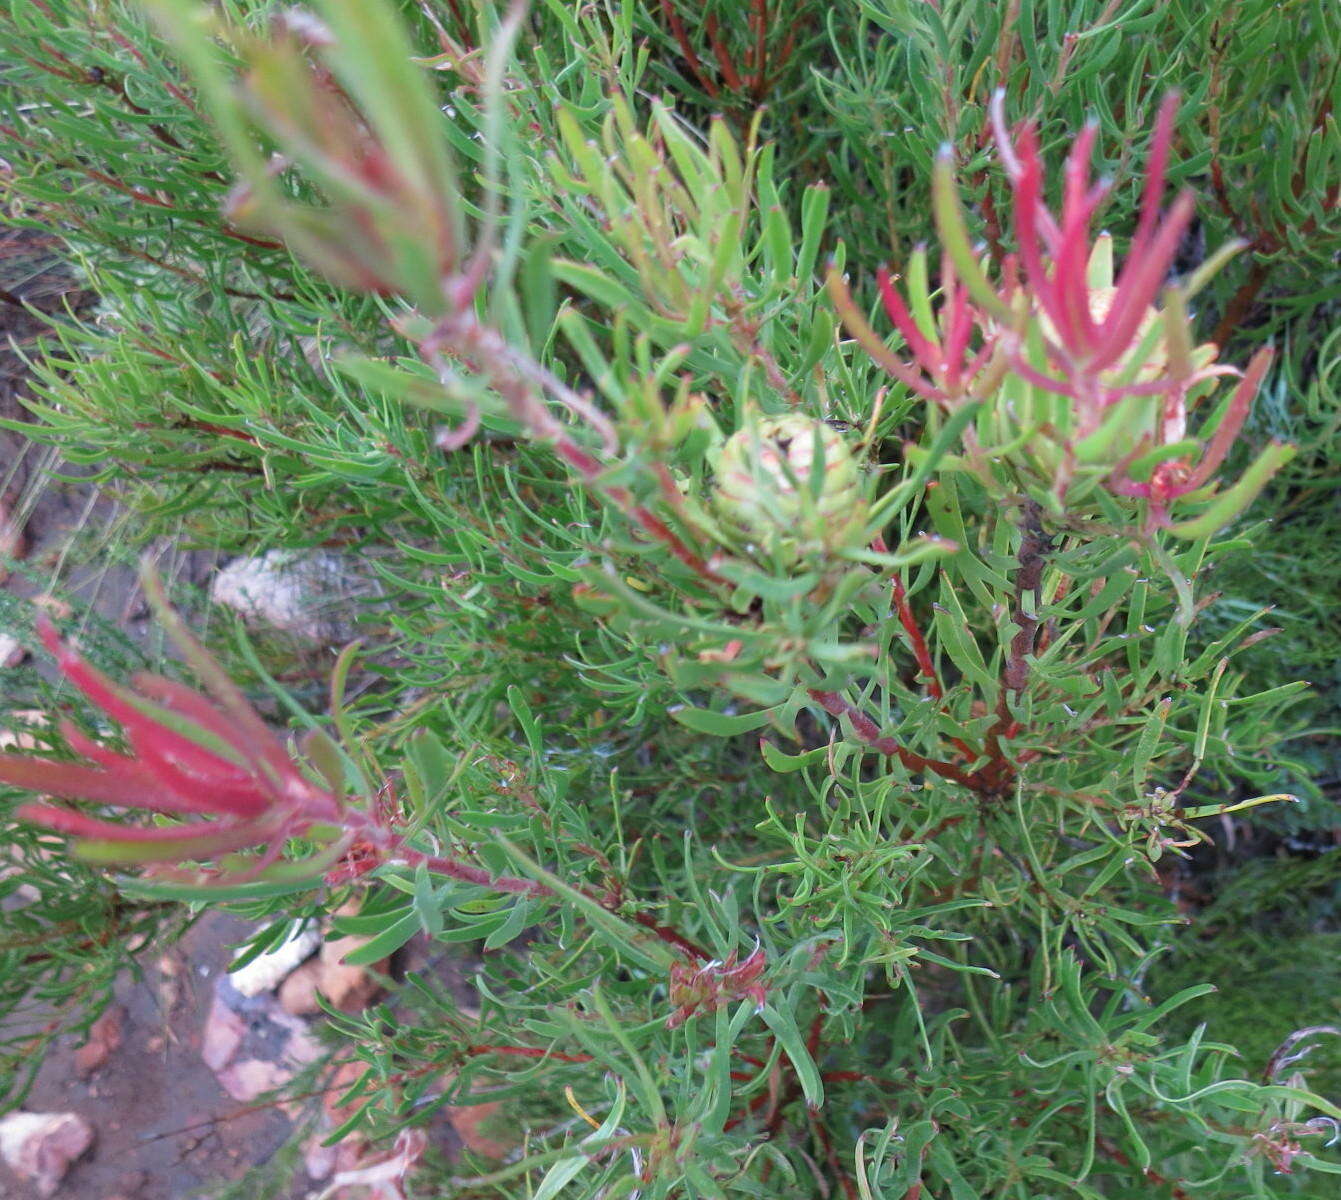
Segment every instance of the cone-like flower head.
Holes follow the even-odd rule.
[[[748,997],[759,1009],[767,1002],[767,988],[763,980],[768,964],[762,946],[757,946],[746,958],[738,960],[736,951],[732,951],[725,960],[709,962],[701,966],[691,966],[676,962],[670,969],[669,999],[674,1009],[667,1021],[667,1027],[673,1030],[698,1013],[716,1011],[722,1004]]]
[[[714,512],[723,527],[746,547],[771,558],[777,553],[789,564],[809,555],[844,547],[862,538],[867,512],[862,494],[860,469],[844,437],[830,425],[798,414],[757,419],[731,435],[721,450],[712,500]]]

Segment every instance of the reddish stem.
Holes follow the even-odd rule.
[[[465,1053],[474,1056],[489,1054],[536,1059],[550,1059],[567,1063],[581,1064],[593,1061],[592,1056],[587,1054],[567,1054],[538,1047],[528,1047],[485,1044],[472,1044],[464,1047]]]
[[[728,51],[720,37],[719,26],[714,14],[709,14],[705,21],[705,30],[717,60],[727,87],[734,91],[743,91],[744,84]]]
[[[210,422],[189,419],[174,421],[165,426],[155,425],[149,422],[134,422],[133,427],[140,430],[175,429],[207,433],[218,436],[240,440],[252,445],[259,445],[259,440],[253,435]]]
[[[760,89],[766,75],[767,59],[766,39],[768,19],[767,0],[752,0],[750,21],[755,37],[754,43],[747,55],[747,64],[749,71],[748,81],[752,95],[757,101],[761,93]]]
[[[129,38],[114,28],[107,28],[106,33],[115,44],[134,58],[140,66],[150,69],[146,56]],[[172,96],[192,112],[198,111],[193,101],[182,89],[169,80],[164,80],[164,86]]]
[[[719,92],[715,82],[705,71],[688,37],[673,0],[661,0],[661,8],[686,62],[705,92],[714,100],[718,98]]]
[[[447,858],[427,856],[399,845],[393,852],[412,866],[422,864],[430,871],[497,891],[541,898],[554,896],[552,889],[539,882],[506,875],[496,876],[484,869]],[[648,913],[636,912],[630,915],[632,920],[662,942],[675,947],[690,957],[706,962],[712,960],[712,954],[683,933],[658,921]],[[598,895],[585,889],[578,890],[609,912],[614,907]]]
[[[510,876],[496,876],[484,869],[441,857],[422,856],[417,852],[402,848],[396,852],[412,866],[424,865],[429,871],[500,892],[541,897],[553,896],[551,889],[538,882]]]
[[[713,955],[704,948],[673,928],[659,923],[647,913],[637,912],[632,918],[635,922],[655,935],[659,940],[675,946],[704,962],[712,961]]]
[[[924,635],[908,600],[905,586],[900,576],[894,575],[891,579],[891,599],[902,626],[907,636],[921,675],[927,683],[928,694],[937,701],[944,700],[944,690]],[[966,759],[973,760],[978,755],[959,737],[951,737],[950,742]],[[889,552],[882,535],[877,535],[872,544],[874,549],[882,553]]]
[[[747,1103],[745,1111],[741,1114],[728,1120],[723,1128],[728,1131],[740,1125],[752,1114],[756,1112],[770,1100],[770,1092],[766,1091],[756,1096]]]
[[[150,116],[149,110],[135,103],[126,91],[124,81],[96,67],[91,70],[85,70],[68,57],[43,41],[39,41],[38,46],[49,61],[19,53],[19,57],[37,69],[74,83],[87,84],[102,87],[110,91],[136,116]],[[174,150],[181,151],[185,149],[182,143],[160,123],[152,122],[147,126],[162,144]],[[63,71],[51,66],[52,61],[59,63],[68,70]],[[222,178],[211,171],[204,174],[217,180]]]
[[[816,1138],[824,1152],[826,1160],[832,1173],[838,1180],[847,1200],[859,1200],[859,1194],[856,1184],[843,1169],[828,1131],[815,1112],[808,1112],[808,1119]]]
[[[66,170],[76,171],[144,205],[172,210],[173,205],[148,192],[125,183],[106,173],[79,163],[58,161],[54,164]],[[255,237],[240,232],[225,224],[211,224],[205,221],[191,220],[191,224],[258,248],[278,250],[284,249],[284,244],[273,240]],[[37,152],[42,152],[42,148],[30,139],[24,137],[11,125],[0,126],[0,132],[18,144]]]
[[[929,694],[936,700],[943,700],[944,691],[924,636],[911,609],[902,580],[897,574],[891,579],[893,601],[901,624],[908,636],[910,645],[922,675],[926,681]]]
[[[954,764],[924,757],[902,746],[892,738],[880,735],[878,726],[870,717],[835,692],[809,689],[808,694],[832,716],[847,716],[857,737],[879,753],[899,759],[910,771],[921,772],[928,771],[975,791],[982,791],[987,783],[978,772],[968,772]]]
[[[1241,325],[1255,302],[1270,273],[1270,266],[1260,258],[1253,262],[1247,277],[1232,296],[1221,319],[1212,334],[1212,341],[1222,346]]]
[[[1022,694],[1029,681],[1028,656],[1035,652],[1040,623],[1041,585],[1049,541],[1042,527],[1042,510],[1035,501],[1027,501],[1021,519],[1021,540],[1015,584],[1015,610],[1012,618],[1017,630],[1011,642],[1003,672],[995,711],[996,719],[986,738],[986,751],[990,760],[980,772],[992,792],[999,792],[1014,776],[1016,765],[1009,761],[1001,744],[1001,740],[1013,738],[1019,731],[1019,723],[1010,716],[1009,696]],[[1026,598],[1032,602],[1026,608]]]
[[[580,447],[564,434],[555,439],[555,453],[579,473],[588,487],[605,494],[623,509],[630,519],[654,539],[663,543],[677,559],[706,581],[713,584],[722,584],[726,582],[672,530],[658,517],[643,505],[636,503],[631,493],[621,486],[611,486],[600,482],[601,464],[595,457]]]

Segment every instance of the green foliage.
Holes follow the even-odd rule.
[[[1311,1029],[1307,1071],[1314,1084],[1334,1095],[1341,1066],[1340,1047],[1324,1032],[1338,1022],[1335,915],[1338,899],[1337,858],[1309,846],[1292,858],[1268,858],[1210,876],[1218,884],[1214,901],[1205,908],[1195,926],[1179,933],[1167,958],[1153,967],[1160,988],[1175,988],[1193,979],[1234,979],[1234,986],[1207,997],[1202,1015],[1212,1026],[1233,1025],[1244,1067],[1262,1076],[1270,1070],[1274,1056],[1296,1030]]]
[[[783,18],[755,0],[578,5],[404,4],[326,0],[315,7],[331,33],[261,1],[145,3],[49,0],[0,13],[7,199],[14,221],[60,232],[99,307],[54,320],[33,383],[31,437],[55,443],[133,508],[144,545],[166,534],[229,553],[324,545],[364,557],[383,591],[359,616],[364,647],[341,658],[323,721],[359,803],[405,842],[320,886],[212,898],[269,923],[324,910],[377,961],[419,936],[481,952],[470,1015],[413,975],[385,1005],[330,1021],[364,1072],[343,1098],[349,1127],[384,1136],[483,1091],[503,1102],[519,1143],[503,1164],[461,1162],[432,1194],[562,1196],[1138,1197],[1156,1188],[1206,1199],[1329,1195],[1338,1105],[1334,1062],[1263,1077],[1274,1047],[1299,1027],[1333,1020],[1321,995],[1265,1023],[1237,1001],[1233,963],[1260,952],[1289,893],[1268,862],[1239,878],[1189,931],[1159,872],[1233,818],[1289,808],[1294,825],[1330,823],[1326,765],[1337,760],[1315,664],[1336,661],[1338,559],[1320,525],[1335,509],[1337,221],[1334,24],[1322,4],[800,3]],[[1280,435],[1300,447],[1259,508],[1276,526],[1209,519],[1176,539],[1097,488],[1084,508],[1042,509],[1003,453],[993,483],[962,466],[960,443],[979,410],[928,406],[847,337],[821,278],[830,256],[865,304],[876,264],[934,236],[932,163],[950,142],[972,232],[993,269],[1009,246],[1009,188],[990,150],[986,103],[1004,85],[1012,115],[1035,114],[1049,165],[1094,115],[1119,260],[1135,230],[1148,131],[1165,90],[1183,89],[1170,175],[1199,189],[1195,242],[1250,244],[1199,296],[1198,332],[1246,353],[1274,337],[1280,350],[1241,458]],[[14,860],[39,897],[9,916],[0,1004],[88,1001],[122,961],[116,944],[161,920],[139,879],[92,876],[24,828]],[[271,689],[274,656],[227,644],[230,667],[258,693]],[[759,429],[811,432],[803,452],[760,457]],[[1322,956],[1336,933],[1329,905],[1290,950]],[[22,947],[68,925],[38,976]]]

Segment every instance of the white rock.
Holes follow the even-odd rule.
[[[88,1149],[94,1138],[93,1128],[76,1113],[40,1113],[17,1111],[0,1120],[0,1156],[18,1176],[31,1182],[39,1195],[45,1197],[53,1195],[72,1163]]]
[[[8,668],[18,665],[27,656],[28,650],[26,646],[17,639],[8,635],[0,635],[0,668]]]
[[[351,557],[323,551],[301,551],[274,549],[260,556],[235,559],[217,573],[211,584],[210,599],[239,613],[244,619],[272,627],[312,641],[329,642],[346,640],[352,636],[351,618],[354,600],[376,595],[380,590],[377,584]]]
[[[247,997],[253,997],[275,989],[286,976],[321,946],[322,938],[320,930],[309,924],[277,948],[260,955],[229,975],[228,980],[238,992]]]

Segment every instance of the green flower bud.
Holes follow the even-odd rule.
[[[859,467],[845,439],[830,425],[802,415],[762,418],[732,435],[721,449],[712,499],[713,512],[724,531],[741,542],[746,550],[771,558],[779,553],[789,564],[809,556],[845,548],[862,541],[867,512]]]

